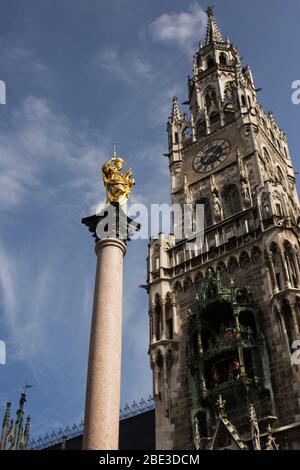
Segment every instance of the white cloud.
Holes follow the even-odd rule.
[[[189,8],[187,12],[164,14],[153,21],[149,26],[151,35],[155,41],[159,42],[172,43],[182,48],[182,49],[190,54],[192,53],[196,42],[205,34],[207,19],[205,11],[197,3],[193,3]]]
[[[176,84],[172,86],[168,86],[156,91],[148,109],[150,124],[154,127],[160,128],[166,124],[169,116],[170,116],[172,107],[172,98],[175,96],[179,97],[182,96],[186,96],[186,91],[183,86]]]
[[[0,210],[8,211],[20,207],[35,198],[37,199],[46,197],[59,198],[61,202],[68,199],[66,196],[68,192],[76,192],[76,198],[74,195],[74,205],[79,203],[90,207],[101,195],[99,188],[102,188],[100,172],[101,165],[107,154],[105,139],[102,139],[91,130],[75,129],[65,116],[56,112],[48,101],[39,97],[30,96],[24,100],[20,106],[12,115],[6,126],[2,125],[0,136]],[[80,189],[81,195],[77,194]]]
[[[39,58],[34,50],[19,44],[8,44],[3,40],[0,39],[0,52],[2,64],[2,67],[6,74],[12,73],[14,75],[20,75],[25,76],[30,73],[31,80],[37,79],[49,83],[53,83],[53,76],[48,65]]]
[[[125,82],[128,84],[133,85],[137,82],[151,77],[152,68],[149,62],[146,61],[137,50],[129,50],[121,54],[116,48],[106,46],[96,52],[95,63],[103,69],[107,71],[117,79]]]

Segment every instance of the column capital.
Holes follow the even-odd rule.
[[[88,227],[89,230],[92,234],[96,242],[108,238],[121,240],[125,243],[131,239],[134,234],[140,230],[141,225],[128,217],[119,204],[111,204],[107,206],[98,214],[83,218],[81,222]]]
[[[126,245],[124,241],[116,238],[105,238],[97,241],[95,247],[95,252],[97,256],[98,256],[101,250],[105,247],[110,246],[114,246],[118,248],[122,251],[123,255],[124,256],[125,256],[127,249]]]

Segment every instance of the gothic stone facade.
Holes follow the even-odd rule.
[[[299,339],[300,319],[300,264],[299,231],[300,207],[295,185],[295,176],[285,135],[278,127],[272,113],[265,113],[257,99],[257,92],[249,66],[243,67],[238,50],[222,35],[209,7],[206,41],[193,58],[193,76],[188,78],[189,114],[182,114],[176,98],[173,99],[172,112],[168,122],[169,158],[172,203],[205,204],[205,242],[201,249],[189,250],[186,239],[175,240],[174,236],[160,235],[150,241],[148,260],[150,339],[149,353],[153,375],[153,386],[156,403],[156,448],[161,449],[189,449],[193,447],[193,422],[197,416],[203,449],[210,440],[216,426],[215,401],[219,393],[226,399],[228,416],[243,435],[248,404],[254,403],[261,422],[275,416],[279,419],[271,425],[279,437],[288,441],[289,448],[300,448],[300,369],[292,360],[295,340]]]

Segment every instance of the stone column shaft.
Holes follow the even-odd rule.
[[[160,339],[166,339],[167,336],[166,331],[167,333],[166,324],[166,312],[165,303],[163,300],[160,305],[161,305],[161,310],[162,328],[162,338]]]
[[[272,280],[274,293],[276,293],[280,290],[279,289],[277,282],[275,270],[274,265],[272,252],[270,252],[269,251],[268,256],[270,271],[271,278]]]
[[[173,333],[175,337],[178,333],[178,327],[177,316],[176,303],[175,299],[172,299],[172,308],[173,326]]]
[[[296,275],[296,279],[297,287],[299,287],[300,275],[300,274],[299,268],[297,255],[294,249],[292,252],[293,261],[295,269]]]
[[[122,310],[123,270],[123,257],[126,252],[126,246],[123,241],[112,238],[99,240],[96,245],[97,263],[93,310],[91,331],[87,384],[83,444],[83,448],[87,450],[117,450],[119,443],[119,421],[120,399],[121,365]]]
[[[295,307],[292,303],[290,303],[290,307],[292,319],[293,330],[295,338],[298,338],[299,336],[299,328],[297,319],[297,315]]]
[[[284,251],[283,250],[279,250],[281,261],[283,269],[285,280],[285,287],[287,288],[291,288],[291,286],[288,269],[287,264],[285,257]]]
[[[152,335],[151,341],[152,343],[156,342],[157,323],[156,312],[156,306],[154,305],[151,306],[152,325]]]

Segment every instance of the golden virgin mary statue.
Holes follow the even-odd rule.
[[[116,156],[116,150],[114,144],[114,156],[110,159],[102,166],[103,180],[104,184],[106,188],[107,199],[107,203],[117,203],[121,205],[125,203],[127,200],[132,187],[135,183],[131,168],[126,172],[122,174],[121,171],[123,167],[124,163],[123,158]]]

